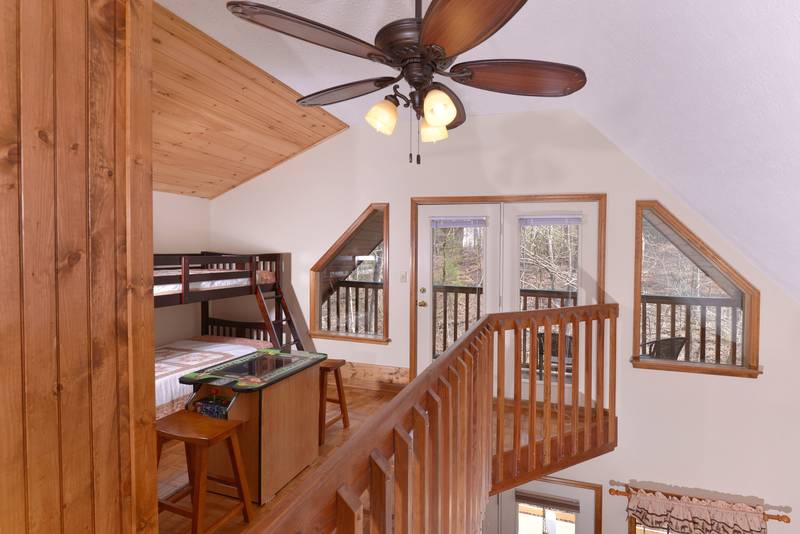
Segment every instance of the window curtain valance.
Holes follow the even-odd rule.
[[[627,508],[629,516],[634,517],[644,526],[659,528],[668,528],[670,532],[685,534],[765,534],[767,530],[763,507],[720,501],[712,501],[684,496],[680,497],[665,495],[659,492],[653,493],[638,489],[632,489]]]

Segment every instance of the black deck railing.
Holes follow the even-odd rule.
[[[741,337],[742,303],[740,299],[731,298],[695,297],[683,297],[652,295],[641,295],[641,352],[643,356],[707,363],[742,365],[740,345]]]
[[[368,335],[383,336],[383,282],[355,281],[342,280],[335,283],[331,291],[327,295],[321,305],[320,322],[320,330],[345,334]]]

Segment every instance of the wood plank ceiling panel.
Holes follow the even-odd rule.
[[[155,190],[209,198],[215,197],[268,170],[345,129],[347,125],[321,108],[303,108],[295,103],[298,93],[163,7],[156,4],[153,19],[153,181]]]

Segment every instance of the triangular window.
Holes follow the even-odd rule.
[[[388,341],[388,264],[388,204],[371,204],[311,269],[311,337],[384,343]]]
[[[637,315],[634,338],[634,366],[752,376],[758,375],[757,342],[759,293],[756,289],[661,205],[652,201],[641,201],[637,203],[636,305]]]

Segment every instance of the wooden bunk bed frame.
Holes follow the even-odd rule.
[[[294,348],[305,351],[296,323],[288,306],[281,286],[285,254],[277,253],[247,254],[229,254],[205,251],[200,253],[178,254],[154,254],[154,304],[156,308],[201,302],[201,335],[236,337],[269,341],[273,346],[286,350]],[[209,301],[254,294],[264,322],[243,322],[211,317],[209,313]],[[270,314],[267,300],[274,300],[274,319]],[[159,291],[160,286],[166,290]]]

